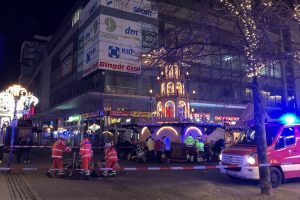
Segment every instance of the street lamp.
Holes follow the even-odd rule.
[[[33,103],[34,107],[38,102],[38,99],[26,90],[26,89],[19,85],[12,85],[4,92],[11,97],[11,101],[9,103],[12,105],[13,109],[12,117],[11,122],[12,131],[11,132],[10,151],[8,167],[10,168],[12,160],[13,149],[15,133],[15,129],[17,126],[18,122],[17,111],[22,111],[23,114],[24,107],[25,103],[27,105],[27,109],[30,109],[30,107]]]
[[[149,110],[150,108],[150,112],[151,114],[152,107],[151,103],[153,90],[151,89],[149,90],[150,102],[150,106]]]
[[[196,92],[194,89],[192,92],[193,96],[193,100],[195,100],[195,96]]]

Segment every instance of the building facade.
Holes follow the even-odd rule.
[[[190,13],[196,12],[193,7],[180,1],[161,1],[157,2],[145,1],[86,0],[77,2],[48,42],[33,70],[23,83],[39,97],[40,101],[35,118],[37,124],[45,125],[56,130],[63,127],[75,131],[82,131],[91,125],[98,124],[104,129],[122,123],[129,123],[147,119],[160,112],[155,98],[162,99],[164,94],[175,95],[181,90],[189,94],[190,103],[186,118],[191,118],[199,122],[204,118],[208,121],[215,123],[227,121],[237,121],[252,100],[251,87],[248,79],[244,76],[239,77],[245,67],[245,60],[242,55],[237,55],[229,49],[221,45],[209,46],[210,51],[215,53],[199,59],[198,63],[189,65],[189,82],[181,86],[175,87],[169,92],[167,84],[162,88],[161,82],[157,78],[161,72],[159,67],[147,67],[147,61],[139,58],[144,54],[167,43],[175,44],[175,39],[167,34],[179,23],[188,22]],[[280,63],[264,69],[262,77],[264,83],[262,87],[265,106],[270,113],[276,113],[284,107],[295,109],[299,99],[296,94],[299,89],[295,81],[298,75],[293,71],[299,66],[295,63],[284,64]],[[284,42],[283,51],[290,51],[297,39],[294,35],[285,34],[277,36],[273,37]],[[209,39],[215,40],[215,44],[222,44],[221,38],[217,36]],[[222,34],[227,34],[228,30],[225,26]],[[282,70],[284,65],[287,70]],[[280,40],[283,36],[285,40]],[[21,77],[25,77],[22,72]],[[165,89],[165,93],[160,92]]]

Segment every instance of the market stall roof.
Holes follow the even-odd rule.
[[[155,102],[155,97],[150,100],[149,101],[149,97],[145,96],[138,95],[122,94],[107,93],[95,92],[91,92],[84,94],[66,101],[64,103],[57,105],[50,109],[39,113],[32,117],[35,118],[50,118],[48,119],[54,118],[65,117],[71,115],[83,113],[87,112],[91,112],[93,110],[103,108],[103,104],[99,101],[100,99],[105,100],[109,100],[113,99],[117,97],[118,100],[122,100],[139,99],[139,100]],[[90,111],[87,111],[89,105],[92,107]]]

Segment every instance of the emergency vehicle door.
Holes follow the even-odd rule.
[[[299,135],[298,128],[292,127],[284,127],[282,131],[278,138],[275,148],[275,152],[277,161],[282,164],[281,166],[284,172],[285,176],[285,178],[291,178],[300,176],[300,170],[299,153],[299,149],[300,141],[296,140],[298,133]]]

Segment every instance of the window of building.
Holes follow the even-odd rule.
[[[72,19],[72,27],[78,22],[82,11],[82,8],[80,8],[77,10],[76,11],[73,16]]]

